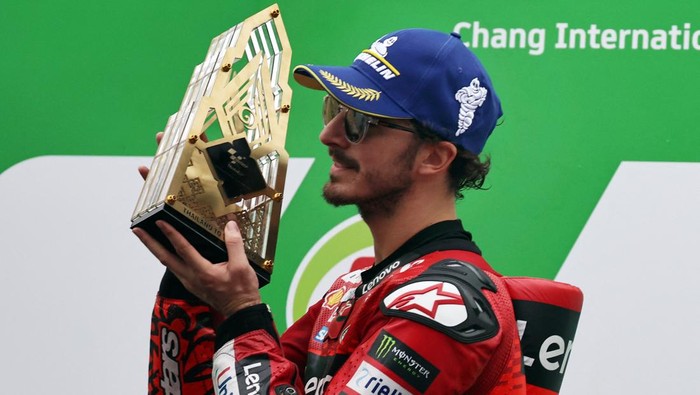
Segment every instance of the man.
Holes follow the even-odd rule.
[[[174,393],[175,386],[194,392],[225,394],[513,394],[524,393],[520,348],[510,297],[501,279],[486,262],[457,218],[455,203],[464,188],[481,188],[490,164],[477,157],[502,114],[500,104],[490,80],[477,58],[462,43],[458,35],[419,29],[409,29],[387,34],[358,55],[351,67],[302,65],[295,69],[295,79],[304,86],[326,91],[323,108],[324,128],[320,136],[334,162],[322,194],[333,205],[355,204],[374,238],[375,264],[369,268],[348,273],[337,280],[323,298],[279,338],[269,310],[261,301],[255,273],[247,263],[237,225],[232,221],[224,229],[229,261],[213,264],[203,259],[185,239],[165,222],[157,223],[178,252],[172,254],[139,228],[133,231],[169,270],[162,285],[154,317],[175,313],[184,321],[180,330],[160,330],[153,334],[151,393]],[[211,382],[201,380],[215,348]]]

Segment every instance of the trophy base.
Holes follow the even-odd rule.
[[[132,222],[131,228],[137,227],[143,229],[164,246],[174,253],[174,249],[169,241],[156,225],[156,220],[162,220],[170,224],[187,239],[192,246],[206,259],[214,263],[222,262],[228,260],[228,256],[225,243],[221,240],[202,229],[185,216],[167,204],[163,204],[162,206],[143,216]],[[247,258],[257,275],[260,288],[270,283],[271,274],[262,267],[263,258],[256,257],[246,251]]]

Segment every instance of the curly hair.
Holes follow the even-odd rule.
[[[456,156],[449,168],[450,187],[454,192],[456,200],[464,199],[463,190],[470,189],[483,190],[486,177],[490,169],[491,163],[490,157],[486,156],[483,160],[476,154],[457,146],[458,151]],[[418,138],[425,141],[445,141],[430,129],[415,121],[411,122],[417,131]]]

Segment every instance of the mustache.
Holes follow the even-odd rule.
[[[337,163],[344,167],[355,169],[359,169],[359,163],[354,159],[345,154],[345,153],[337,148],[333,147],[329,147],[329,156]]]

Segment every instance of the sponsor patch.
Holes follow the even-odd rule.
[[[400,286],[385,297],[379,306],[383,314],[405,318],[421,323],[437,330],[461,342],[468,343],[483,341],[496,335],[499,329],[499,325],[490,303],[482,291],[497,292],[497,288],[487,274],[469,263],[449,259],[435,263],[418,277]]]
[[[238,395],[239,393],[236,383],[235,370],[232,368],[236,363],[233,347],[233,340],[231,340],[222,347],[215,353],[213,363],[212,376],[215,392],[218,395]]]
[[[528,382],[555,392],[559,392],[572,348],[580,313],[556,306],[525,300],[513,300],[513,305],[517,312],[517,321],[524,361],[524,369],[527,376]]]
[[[256,395],[268,394],[270,385],[271,375],[270,363],[268,358],[261,356],[255,356],[238,361],[236,365],[236,372],[238,383],[239,394]]]
[[[360,394],[370,394],[377,395],[381,394],[400,395],[408,395],[412,393],[404,388],[378,369],[365,361],[362,362],[349,381],[346,386]]]
[[[438,369],[415,351],[386,331],[382,330],[370,348],[369,355],[371,357],[390,370],[421,392],[425,392],[439,373]]]
[[[484,104],[488,92],[486,88],[480,86],[480,82],[478,78],[474,78],[469,85],[461,88],[455,94],[455,100],[460,103],[460,108],[458,116],[458,129],[455,135],[458,136],[467,131],[474,119],[476,109]]]
[[[160,382],[161,388],[166,395],[177,395],[181,394],[180,366],[176,360],[180,351],[180,343],[177,333],[168,329],[166,326],[161,329],[162,365],[162,378]]]
[[[328,333],[328,328],[327,326],[323,326],[319,331],[313,339],[319,342],[323,342]]]
[[[325,389],[325,385],[332,380],[332,375],[327,375],[324,377],[319,379],[318,377],[311,377],[306,383],[304,389],[305,394],[310,395],[320,395],[324,393]]]
[[[403,264],[398,260],[385,267],[370,280],[362,284],[360,288],[355,292],[358,298],[368,292],[381,282],[382,280]]]
[[[383,303],[386,309],[399,311],[418,315],[427,318],[447,327],[453,327],[467,320],[468,313],[461,295],[457,288],[451,283],[439,281],[419,281],[402,286],[385,297]]]
[[[388,54],[388,48],[392,46],[398,39],[395,35],[384,40],[378,40],[373,43],[370,48],[381,57],[386,57]]]
[[[343,297],[346,291],[346,287],[344,286],[327,294],[324,298],[323,308],[332,309],[339,304]]]

